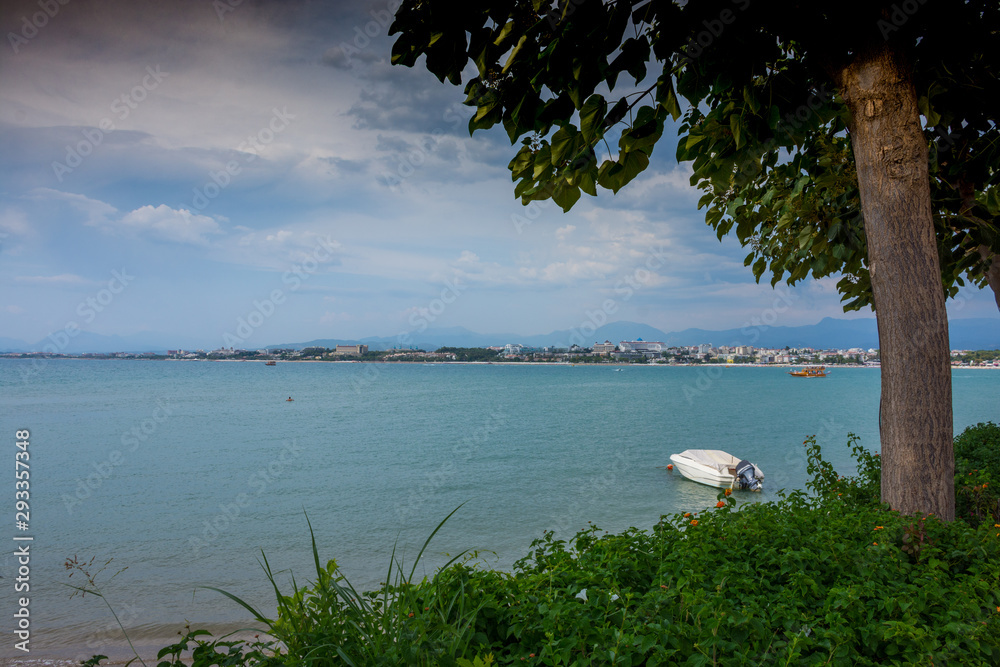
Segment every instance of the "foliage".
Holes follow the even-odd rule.
[[[954,443],[955,465],[956,516],[975,526],[982,524],[1000,524],[1000,426],[987,422],[968,427],[956,438]]]
[[[438,353],[448,353],[455,354],[455,361],[485,361],[498,359],[499,355],[497,351],[484,348],[442,347],[435,351]]]
[[[989,523],[942,522],[933,516],[904,516],[879,503],[880,459],[851,435],[848,442],[858,467],[855,476],[840,476],[824,458],[814,437],[805,441],[811,494],[795,490],[772,502],[739,501],[721,491],[714,509],[664,516],[652,530],[631,529],[611,535],[592,525],[566,541],[547,531],[509,573],[477,568],[470,560],[452,561],[429,579],[416,582],[393,555],[386,587],[360,595],[340,574],[334,560],[322,566],[313,540],[316,580],[285,595],[277,590],[278,616],[271,620],[227,592],[265,625],[271,640],[248,645],[204,639],[198,630],[160,653],[175,658],[162,667],[179,667],[178,657],[194,643],[199,665],[453,665],[464,667],[525,664],[558,665],[754,665],[768,663],[815,665],[939,664],[994,665],[1000,662],[1000,532]],[[990,423],[968,429],[955,448],[977,462],[994,453],[998,429]],[[273,585],[274,579],[265,557],[263,566]]]
[[[675,157],[693,164],[691,181],[706,192],[699,205],[720,237],[733,232],[750,251],[745,261],[758,280],[770,271],[772,283],[839,274],[846,310],[872,304],[863,211],[850,136],[844,133],[851,118],[841,94],[839,75],[851,62],[886,44],[911,67],[929,157],[930,187],[943,286],[952,296],[965,279],[985,286],[990,254],[1000,253],[998,165],[1000,148],[994,99],[1000,96],[1000,9],[990,0],[902,5],[893,2],[847,3],[751,2],[747,0],[702,0],[695,2],[494,0],[476,3],[404,1],[389,32],[397,35],[391,62],[412,67],[423,54],[426,67],[440,79],[458,85],[469,65],[476,71],[465,87],[466,104],[475,108],[469,132],[501,124],[512,142],[522,146],[508,166],[522,202],[550,198],[565,210],[602,187],[617,192],[647,168],[668,116],[681,121]]]
[[[176,643],[163,648],[158,653],[157,658],[161,660],[156,667],[236,667],[240,666],[277,667],[286,664],[284,659],[273,640],[260,640],[257,634],[253,642],[231,640],[226,636],[211,640],[211,633],[205,630],[196,630],[186,627],[186,631]]]
[[[988,362],[996,360],[1000,360],[1000,350],[978,350],[974,351],[969,351],[952,357],[952,359],[966,363],[971,363]]]

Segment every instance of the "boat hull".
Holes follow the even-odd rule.
[[[736,471],[736,467],[739,463],[740,459],[720,450],[686,450],[684,453],[670,455],[670,460],[681,474],[687,479],[713,488],[730,489],[739,488]],[[762,480],[765,475],[754,465],[754,470],[757,478]]]

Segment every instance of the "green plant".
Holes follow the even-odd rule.
[[[81,574],[87,582],[82,586],[66,584],[75,591],[70,595],[71,599],[79,593],[83,598],[88,594],[97,596],[105,603],[125,637],[134,655],[126,664],[126,666],[137,660],[145,666],[145,663],[139,655],[132,643],[125,628],[110,602],[97,583],[97,578],[113,563],[113,557],[104,562],[96,572],[92,572],[96,556],[87,561],[80,561],[75,554],[64,562],[64,568],[69,571],[68,577],[72,578],[74,574]],[[98,665],[101,659],[106,659],[108,656],[98,655],[89,659],[84,665]],[[126,567],[117,571],[109,577],[108,582],[112,580],[128,568]]]
[[[954,441],[955,468],[956,516],[974,526],[1000,523],[1000,427],[990,421],[967,427]]]
[[[273,640],[259,640],[259,634],[255,634],[253,642],[227,639],[230,635],[211,640],[212,634],[206,630],[193,630],[187,625],[186,631],[176,643],[163,648],[158,652],[157,659],[168,658],[159,662],[157,667],[236,667],[243,666],[266,667],[277,667],[285,664]]]
[[[479,610],[465,586],[462,568],[449,568],[464,556],[466,551],[453,558],[430,580],[414,581],[416,569],[430,542],[444,524],[460,508],[456,508],[438,524],[424,543],[408,573],[393,549],[385,584],[379,591],[359,593],[340,572],[335,559],[321,564],[312,526],[307,517],[317,578],[310,586],[299,587],[292,578],[293,591],[288,595],[281,592],[266,556],[262,554],[262,566],[276,596],[277,616],[273,620],[234,594],[209,587],[241,605],[266,627],[267,634],[283,647],[282,664],[298,666],[338,664],[357,665],[402,664],[455,665],[455,656],[462,655],[475,637],[470,625]]]

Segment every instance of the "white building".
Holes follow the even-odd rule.
[[[592,349],[594,354],[607,355],[616,350],[616,345],[607,340],[603,343],[595,343]]]
[[[663,342],[653,341],[644,341],[640,338],[635,341],[621,341],[618,346],[621,351],[626,352],[632,351],[639,352],[663,352],[666,346]]]

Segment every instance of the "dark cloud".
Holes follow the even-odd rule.
[[[372,63],[377,62],[382,59],[383,55],[378,52],[369,50],[359,51],[339,46],[334,46],[326,50],[321,59],[323,65],[342,70],[349,70],[356,63]]]

